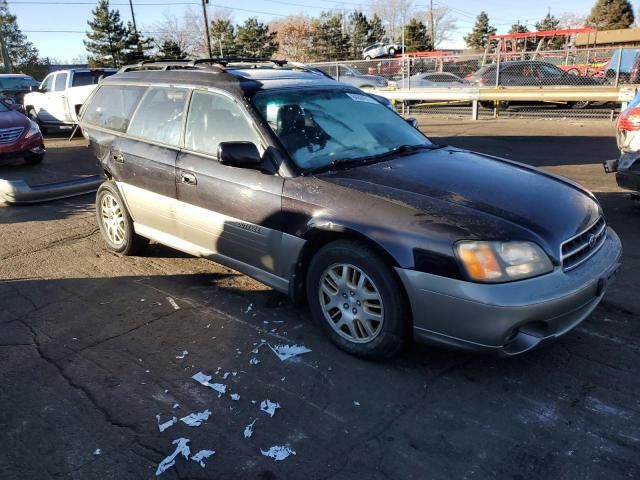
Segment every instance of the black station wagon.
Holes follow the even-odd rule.
[[[364,357],[392,357],[411,338],[448,346],[516,355],[563,334],[582,322],[596,307],[620,264],[621,244],[593,195],[573,182],[512,161],[432,143],[418,129],[367,93],[284,61],[211,59],[188,62],[148,63],[124,68],[103,81],[85,105],[80,125],[101,164],[106,180],[97,193],[97,219],[106,244],[120,254],[133,254],[150,239],[188,253],[220,262],[289,295],[295,301],[308,301],[312,314],[335,344],[347,351]]]

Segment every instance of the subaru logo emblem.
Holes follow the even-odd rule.
[[[595,246],[597,239],[597,238],[594,234],[590,234],[588,244],[589,242],[589,247],[592,248]]]

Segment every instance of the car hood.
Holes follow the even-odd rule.
[[[23,114],[19,112],[15,111],[8,111],[6,112],[0,112],[0,129],[13,128],[18,127],[29,128],[29,121],[27,117]]]
[[[502,234],[520,231],[522,235],[540,243],[552,256],[556,257],[561,243],[588,227],[602,214],[600,206],[591,194],[573,182],[516,162],[449,147],[435,150],[421,151],[383,162],[330,172],[319,177],[324,181],[340,185],[424,212],[434,212],[434,202],[448,204],[444,220],[439,217],[438,222],[446,221],[447,216],[454,216],[460,238],[479,238],[499,241]],[[472,211],[481,212],[482,221]],[[505,228],[495,228],[500,224]]]

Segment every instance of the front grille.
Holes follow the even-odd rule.
[[[24,129],[23,127],[17,127],[11,128],[0,129],[0,144],[10,144],[15,142],[19,138],[22,133]]]
[[[607,224],[602,216],[597,221],[584,231],[572,238],[564,242],[561,247],[561,252],[562,266],[565,271],[570,270],[580,265],[593,255],[604,243],[607,233]]]

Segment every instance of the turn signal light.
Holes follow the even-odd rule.
[[[630,108],[624,111],[619,117],[617,121],[617,127],[616,125],[618,131],[636,131],[640,130],[640,107],[636,107],[634,108]]]

